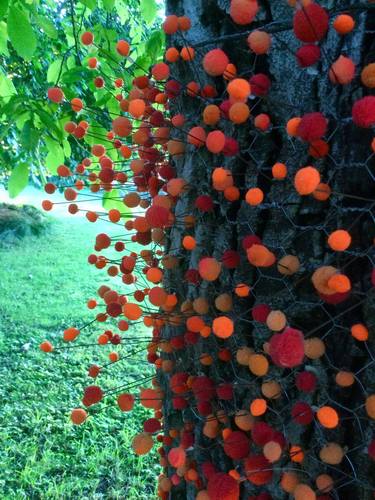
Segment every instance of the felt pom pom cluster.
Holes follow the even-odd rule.
[[[101,48],[89,26],[81,35],[81,48],[86,55],[96,93],[116,96],[109,107],[104,97],[96,107],[59,85],[48,89],[48,101],[58,109],[70,109],[71,117],[64,130],[76,147],[69,164],[58,167],[59,185],[63,187],[68,211],[73,215],[82,211],[91,224],[100,219],[108,221],[108,233],[99,233],[87,262],[113,279],[113,286],[103,285],[87,303],[98,331],[91,348],[110,353],[101,365],[90,365],[81,403],[71,413],[72,424],[81,425],[104,405],[114,404],[124,413],[140,404],[151,412],[132,442],[134,452],[142,456],[157,446],[162,471],[157,486],[160,499],[185,498],[201,500],[272,499],[320,500],[370,498],[375,487],[375,345],[374,338],[375,138],[375,62],[370,39],[374,29],[374,5],[364,0],[331,2],[306,0],[267,2],[252,0],[213,1],[199,7],[191,19],[182,11],[170,13],[161,24],[168,44],[163,59],[144,69],[134,63],[132,41],[118,40],[112,62],[118,65],[118,79],[110,82],[100,65]],[[101,373],[142,350],[153,371],[140,380],[127,383],[125,372],[117,388],[101,386]],[[68,326],[58,346],[46,340],[39,348],[51,354],[90,335],[85,326]],[[220,28],[210,39],[199,38],[213,5]],[[113,204],[102,211],[91,210],[83,202],[103,195]],[[45,189],[51,197],[43,202],[44,210],[53,210],[56,185],[50,182]],[[91,126],[92,115],[100,114],[102,133]]]

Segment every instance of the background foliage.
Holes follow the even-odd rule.
[[[109,116],[98,113],[96,120],[90,120],[97,134],[104,133],[112,112],[119,112],[114,87],[111,83],[118,76],[114,71],[120,58],[116,52],[115,45],[120,38],[131,40],[131,59],[126,63],[127,69],[123,76],[125,92],[130,87],[133,76],[160,58],[163,52],[164,37],[157,19],[161,4],[153,0],[0,0],[0,182],[6,183],[11,197],[17,196],[27,184],[30,176],[37,184],[45,182],[47,176],[55,174],[58,166],[64,163],[68,165],[72,149],[80,148],[73,139],[64,133],[64,124],[72,119],[72,111],[67,103],[63,114],[56,115],[57,106],[47,101],[46,94],[49,87],[59,85],[63,90],[68,101],[74,97],[80,97],[92,110],[105,104],[109,108]],[[87,68],[88,57],[97,57],[100,61],[100,75],[105,75],[106,85],[104,89],[96,89],[93,82],[99,71]],[[84,56],[80,49],[80,36],[87,28],[95,34],[95,46]],[[94,141],[93,137],[88,135],[85,139],[89,145]]]

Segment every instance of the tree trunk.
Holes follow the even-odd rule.
[[[374,392],[375,368],[375,351],[373,325],[374,297],[370,282],[374,256],[372,244],[374,236],[374,163],[370,160],[372,131],[352,125],[351,115],[352,103],[364,94],[357,72],[374,59],[375,12],[367,1],[349,0],[326,0],[319,3],[329,11],[331,17],[344,11],[350,12],[357,22],[353,33],[342,38],[331,27],[321,45],[322,56],[318,64],[308,69],[300,69],[294,54],[300,45],[293,32],[292,26],[294,10],[283,0],[263,1],[255,23],[244,28],[233,23],[228,15],[229,0],[167,0],[167,13],[190,16],[192,27],[187,33],[178,33],[168,38],[168,45],[177,47],[192,46],[197,51],[194,63],[180,62],[171,65],[171,77],[185,85],[194,79],[202,87],[208,83],[216,85],[219,98],[206,100],[182,95],[171,102],[171,114],[183,113],[187,119],[183,131],[175,131],[174,136],[186,142],[186,133],[191,127],[202,124],[202,110],[210,101],[220,104],[225,98],[225,82],[222,78],[212,79],[202,69],[201,60],[209,50],[218,47],[223,49],[242,77],[247,78],[256,73],[267,73],[273,84],[267,97],[252,99],[252,117],[262,112],[270,115],[273,127],[267,133],[257,130],[250,119],[248,124],[235,126],[228,120],[221,120],[217,128],[240,142],[240,154],[234,158],[211,154],[205,149],[187,145],[185,155],[172,159],[178,175],[188,181],[189,189],[176,203],[175,214],[177,222],[167,235],[166,253],[179,256],[179,267],[166,272],[165,287],[176,292],[181,301],[204,296],[210,301],[210,312],[203,317],[209,325],[218,314],[213,301],[219,293],[232,292],[234,283],[246,283],[252,287],[248,298],[234,298],[234,309],[230,315],[235,319],[235,333],[225,342],[212,335],[164,357],[175,362],[174,373],[181,371],[194,375],[207,375],[217,384],[228,381],[235,384],[235,398],[231,401],[213,400],[214,412],[224,409],[234,430],[233,415],[238,409],[248,410],[252,399],[261,397],[261,383],[274,378],[282,385],[282,397],[268,402],[271,409],[262,419],[284,434],[288,444],[297,444],[306,449],[304,463],[297,464],[290,461],[287,453],[274,466],[272,483],[259,487],[246,480],[241,482],[241,500],[268,491],[275,500],[289,497],[279,486],[282,471],[297,470],[301,482],[306,482],[316,490],[314,480],[319,474],[329,473],[335,482],[331,498],[369,500],[374,486],[374,462],[369,463],[366,447],[371,440],[374,427],[363,408],[365,396]],[[261,353],[272,332],[265,325],[252,320],[251,307],[262,303],[284,312],[291,327],[301,330],[306,338],[318,337],[324,340],[327,353],[317,360],[306,359],[296,370],[282,369],[272,365],[266,377],[257,378],[235,361],[238,347],[248,346]],[[209,439],[202,432],[205,419],[197,412],[193,395],[189,395],[189,407],[182,411],[173,409],[169,382],[171,374],[161,374],[160,379],[165,392],[164,421],[166,430],[181,427],[184,422],[194,422],[195,444],[186,454],[196,462],[203,490],[206,484],[200,465],[206,461],[213,462],[220,472],[235,469],[245,477],[242,461],[233,461],[224,453],[221,438]],[[328,120],[329,155],[319,160],[310,157],[305,142],[286,136],[285,125],[289,119],[313,111],[321,111]],[[297,255],[301,263],[299,273],[289,277],[281,275],[275,267],[257,268],[250,265],[242,248],[243,237],[255,233],[279,258],[287,254]],[[350,277],[353,289],[348,299],[335,306],[320,300],[311,282],[312,271],[323,265],[334,265]],[[188,269],[196,269],[200,258],[210,255],[220,260],[226,249],[239,250],[242,263],[234,270],[223,269],[219,279],[212,283],[205,281],[196,286],[186,282],[184,275]],[[315,409],[326,404],[338,410],[341,420],[337,429],[327,430],[314,421],[308,426],[293,424],[290,414],[293,403],[305,400]],[[292,185],[295,171],[305,165],[315,165],[333,191],[327,202],[318,202],[311,196],[300,196]],[[211,175],[214,168],[219,166],[230,169],[243,201],[229,202],[212,188]],[[332,85],[328,77],[329,67],[343,53],[356,63],[357,75],[350,85]],[[265,26],[272,35],[272,47],[268,56],[253,57],[247,45],[245,31]],[[346,456],[341,464],[334,467],[321,463],[319,449],[330,440],[345,446]],[[340,254],[329,249],[326,242],[329,234],[338,227],[350,231],[353,242],[348,252]],[[319,380],[316,391],[305,396],[295,387],[295,374],[304,369],[313,372]],[[197,492],[196,483],[182,480],[169,494],[172,499],[195,499]],[[194,207],[194,201],[200,194],[209,194],[215,201],[214,213],[201,214]],[[370,340],[366,343],[355,341],[348,332],[353,323],[365,323],[370,329]],[[264,202],[256,207],[249,206],[243,199],[248,188],[259,186],[265,194]],[[342,389],[335,382],[335,375],[340,368],[357,374],[354,386]],[[276,162],[284,162],[288,168],[288,182],[272,180],[271,167]],[[198,247],[192,252],[181,251],[181,238],[187,234],[194,234]],[[164,339],[185,333],[186,328],[167,326],[162,333]],[[232,352],[232,361],[227,364],[217,359],[219,349],[226,347]],[[197,219],[193,229],[187,229],[181,221],[187,213],[194,213]],[[212,366],[203,366],[200,360],[201,353],[209,353],[214,359]],[[252,450],[258,453],[263,451],[252,444]],[[170,466],[168,475],[176,471]]]

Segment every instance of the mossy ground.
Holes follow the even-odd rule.
[[[89,311],[85,305],[88,298],[95,297],[98,286],[110,281],[104,270],[99,271],[87,264],[87,255],[92,251],[95,235],[107,228],[90,224],[82,218],[70,218],[57,219],[43,236],[26,236],[12,247],[0,248],[0,380],[0,422],[0,495],[2,499],[153,499],[155,479],[158,473],[155,456],[136,457],[131,449],[131,438],[141,430],[146,411],[140,408],[130,413],[122,413],[116,406],[115,397],[106,399],[102,410],[82,426],[73,426],[69,419],[70,408],[80,406],[83,388],[93,382],[87,376],[87,368],[92,362],[107,363],[110,347],[70,349],[59,354],[47,355],[38,350],[39,343],[46,338],[57,345],[66,326],[79,326],[92,319],[96,311]],[[147,368],[140,355],[139,359],[120,362],[112,366],[98,381],[105,390],[143,377]],[[85,331],[79,339],[79,343],[96,342],[95,328]],[[124,342],[118,352],[125,354],[135,347]]]

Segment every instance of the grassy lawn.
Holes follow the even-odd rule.
[[[38,347],[39,343],[47,338],[57,345],[66,326],[79,326],[93,318],[96,311],[89,311],[85,305],[87,299],[94,297],[97,286],[110,281],[105,273],[87,264],[87,256],[92,250],[95,235],[107,228],[104,224],[91,224],[82,219],[70,217],[56,220],[46,235],[39,238],[27,237],[14,247],[0,249],[0,396],[0,499],[151,499],[155,498],[154,485],[158,473],[156,456],[136,457],[130,447],[132,437],[140,430],[147,411],[139,407],[131,413],[123,413],[116,407],[115,399],[106,398],[101,411],[81,426],[73,426],[69,419],[70,408],[79,406],[84,387],[93,381],[87,377],[87,367],[94,362],[106,364],[111,347],[72,349],[51,355],[43,354]],[[96,381],[105,390],[143,377],[148,368],[141,358],[115,364]],[[96,342],[95,330],[87,329],[79,338],[79,343]],[[124,355],[137,346],[123,342],[118,351]]]

